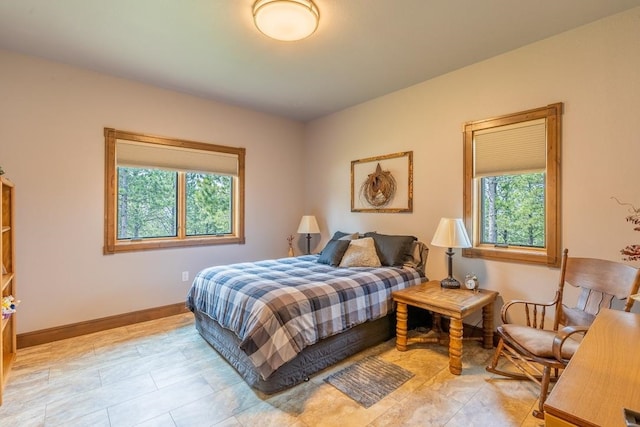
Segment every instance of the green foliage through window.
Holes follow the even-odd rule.
[[[481,178],[481,243],[486,244],[540,248],[545,247],[545,173],[531,173],[527,174],[492,176]]]
[[[187,182],[186,207],[187,218],[186,223],[186,232],[187,236],[229,234],[232,230],[232,177],[223,175],[217,175],[202,173],[186,173]]]
[[[178,174],[184,174],[186,178],[186,235],[191,236],[222,235],[232,233],[232,189],[233,177],[203,173],[181,172],[159,169],[124,167],[118,167],[118,240],[166,237],[177,237],[178,199]]]
[[[177,236],[177,172],[157,169],[149,169],[126,167],[118,167],[118,239],[132,239]]]

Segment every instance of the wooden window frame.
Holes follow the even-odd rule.
[[[245,244],[244,228],[245,160],[246,149],[156,136],[118,130],[111,128],[104,128],[105,144],[105,220],[103,253],[107,254],[168,248],[230,244]],[[146,238],[138,240],[118,240],[117,235],[117,165],[116,150],[117,140],[124,140],[162,145],[166,146],[216,152],[236,155],[238,160],[238,174],[234,177],[233,212],[234,218],[231,235],[218,236],[186,236],[184,230],[184,224],[178,222],[178,235],[174,237]],[[178,202],[184,210],[185,198],[178,184]]]
[[[463,158],[464,170],[464,186],[463,190],[464,220],[472,241],[472,248],[462,249],[462,255],[466,257],[537,264],[558,267],[561,261],[561,147],[563,103],[555,103],[548,106],[478,121],[465,123],[463,132],[464,152]],[[483,130],[535,120],[542,118],[546,119],[546,160],[545,199],[545,248],[507,247],[498,247],[494,245],[480,244],[479,231],[479,214],[475,198],[479,191],[477,187],[479,179],[474,178],[474,157],[473,144],[475,131]]]

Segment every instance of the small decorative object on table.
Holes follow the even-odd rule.
[[[479,289],[478,284],[478,279],[476,275],[472,273],[465,275],[465,279],[464,284],[466,289],[475,291],[476,293]]]
[[[2,319],[6,319],[10,317],[14,313],[16,312],[16,306],[21,302],[17,300],[11,295],[2,298],[2,303],[1,307]]]
[[[0,175],[3,175],[5,173],[1,166],[0,167]]]
[[[294,237],[293,235],[290,235],[287,239],[289,246],[288,251],[288,255],[289,257],[293,257],[294,255],[292,244]]]

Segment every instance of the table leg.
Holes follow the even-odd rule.
[[[436,342],[441,345],[446,344],[447,340],[446,334],[442,331],[442,318],[441,314],[432,311],[433,318],[433,322],[432,331],[434,331],[436,336]]]
[[[396,325],[396,349],[399,351],[407,351],[407,323],[408,313],[407,304],[403,303],[397,302],[396,311],[396,316],[397,320]]]
[[[438,334],[442,333],[441,322],[441,314],[434,312],[432,312],[433,321],[432,330],[433,330]]]
[[[449,333],[450,337],[449,350],[449,369],[452,374],[456,375],[460,375],[462,371],[462,362],[461,358],[462,354],[462,342],[463,330],[462,319],[457,319],[452,317],[450,320],[450,329]]]
[[[493,302],[483,307],[482,311],[483,319],[483,348],[488,349],[493,348]]]

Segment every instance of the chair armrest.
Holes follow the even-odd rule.
[[[566,326],[558,331],[553,341],[552,350],[554,356],[558,361],[563,362],[564,360],[562,357],[562,347],[567,339],[576,334],[579,333],[585,334],[588,330],[590,326]]]
[[[508,316],[509,310],[513,308],[516,309],[521,308],[523,313],[526,315],[527,322],[527,326],[535,327],[541,329],[543,328],[545,312],[546,312],[546,307],[554,307],[558,302],[558,297],[556,294],[556,298],[552,301],[543,303],[521,300],[512,300],[504,305],[501,310],[502,323],[510,323],[508,320]],[[537,318],[538,314],[538,310],[541,310],[541,318],[539,323]],[[531,322],[531,315],[533,315],[533,322]]]

